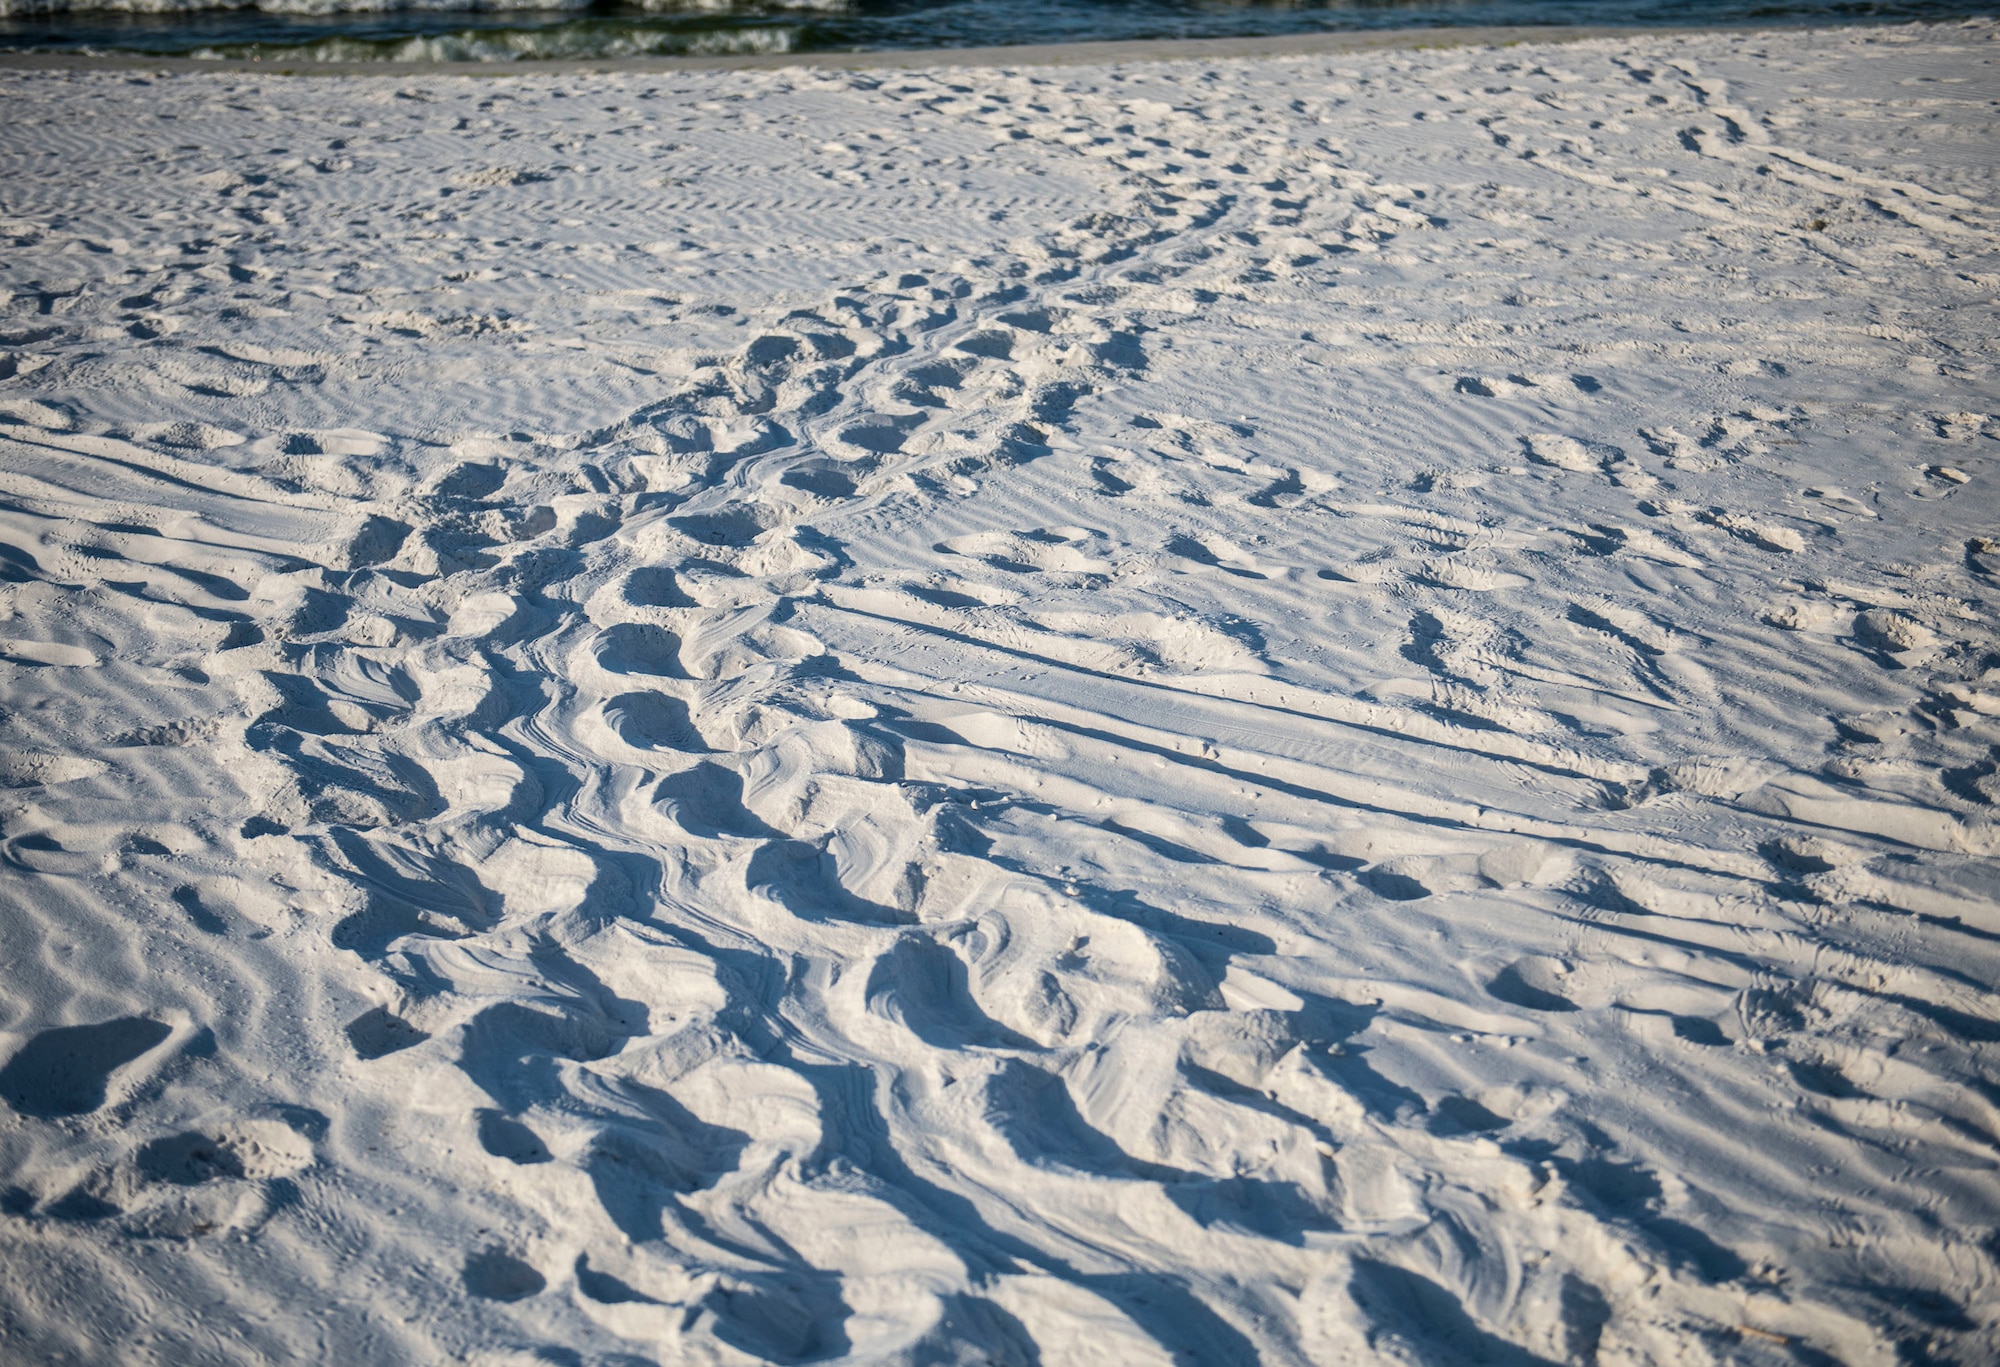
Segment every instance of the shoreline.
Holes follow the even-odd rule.
[[[1739,25],[1535,25],[1428,28],[1202,39],[1139,39],[998,46],[724,55],[693,55],[474,62],[320,62],[105,53],[0,52],[0,68],[19,70],[150,70],[168,72],[262,73],[293,76],[414,75],[497,76],[515,74],[647,73],[816,67],[844,70],[874,69],[1058,67],[1135,62],[1264,58],[1469,47],[1499,47],[1530,43],[1571,43],[1646,33],[1673,34],[1786,31],[1763,23]],[[1965,22],[1956,19],[1873,24],[1854,22],[1799,26],[1801,32]]]

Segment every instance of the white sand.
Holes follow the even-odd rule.
[[[0,71],[0,725],[7,793],[0,814],[0,1357],[9,1362],[644,1363],[1977,1363],[2000,1353],[2000,833],[1998,25],[1095,67],[359,78]]]

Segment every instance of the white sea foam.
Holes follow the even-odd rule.
[[[1052,69],[335,76],[0,71],[0,1360],[11,1362],[1631,1364],[1990,1362],[2000,1358],[2000,1077],[2000,400],[1991,351],[2000,244],[1993,23]]]
[[[615,58],[661,54],[707,56],[775,54],[793,51],[796,31],[778,26],[679,34],[654,28],[592,22],[548,25],[530,29],[466,29],[458,32],[373,41],[337,36],[274,48],[245,44],[195,49],[187,55],[204,60],[279,54],[286,62],[485,62]]]

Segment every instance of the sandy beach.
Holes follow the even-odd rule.
[[[2000,1344],[2000,22],[1596,37],[1578,42],[1021,62],[287,75],[147,65],[0,67],[0,1355],[17,1363],[660,1364],[1984,1364]]]

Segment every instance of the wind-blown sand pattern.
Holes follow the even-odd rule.
[[[1952,28],[1637,38],[1559,46],[1095,67],[338,79],[1,73],[0,724],[5,726],[0,1018],[0,1355],[14,1362],[1976,1363],[1998,1352],[2000,787],[1996,36],[1982,22]]]

